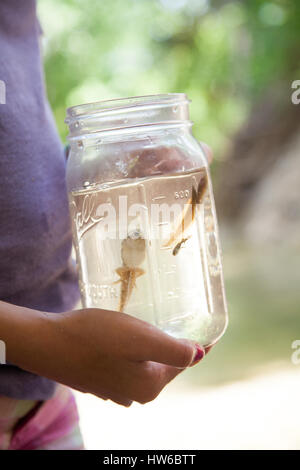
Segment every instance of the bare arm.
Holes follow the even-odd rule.
[[[125,314],[98,309],[86,309],[60,314],[47,313],[8,304],[0,301],[0,339],[6,343],[8,361],[15,364],[25,370],[44,376],[82,391],[89,392],[105,399],[110,399],[127,407],[134,401],[145,403],[154,399],[165,386],[169,382],[185,368],[198,362],[204,357],[205,352],[201,347],[188,341],[175,339],[147,323]],[[201,143],[210,164],[213,155],[207,144]]]
[[[184,369],[204,356],[204,351],[189,341],[175,339],[147,323],[122,313],[97,309],[85,309],[59,314],[41,312],[0,302],[0,339],[6,342],[7,360],[28,371],[44,376],[82,391],[92,393],[104,399],[110,399],[127,407],[134,401],[145,403],[154,399],[164,387],[170,381]]]

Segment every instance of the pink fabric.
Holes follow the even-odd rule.
[[[80,450],[84,448],[79,426],[79,418],[75,400],[71,390],[66,387],[59,385],[52,399],[44,402],[33,402],[22,400],[17,400],[0,397],[0,450]]]

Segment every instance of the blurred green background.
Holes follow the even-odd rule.
[[[66,107],[86,102],[129,96],[170,92],[186,92],[192,101],[191,108],[195,136],[209,144],[214,149],[215,159],[212,168],[224,256],[224,266],[230,321],[227,333],[201,366],[183,374],[180,380],[196,385],[215,384],[244,378],[270,366],[295,367],[291,363],[291,342],[300,337],[299,307],[300,303],[300,210],[299,107],[291,102],[292,82],[300,77],[299,55],[300,0],[253,0],[249,1],[189,0],[38,0],[39,15],[44,35],[43,41],[48,94],[62,139],[66,138],[67,131],[64,121]]]

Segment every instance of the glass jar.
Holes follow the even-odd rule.
[[[70,152],[67,167],[67,179],[74,243],[79,271],[79,280],[83,306],[121,311],[153,324],[175,337],[188,338],[206,346],[215,343],[223,333],[227,324],[227,315],[216,217],[211,182],[207,161],[201,147],[191,132],[192,123],[189,119],[189,101],[185,94],[166,94],[105,101],[72,107],[67,110],[66,122],[69,126]]]

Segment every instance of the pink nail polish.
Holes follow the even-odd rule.
[[[205,355],[205,351],[204,350],[200,345],[196,344],[196,350],[194,358],[191,364],[191,366],[193,366],[202,360]]]

